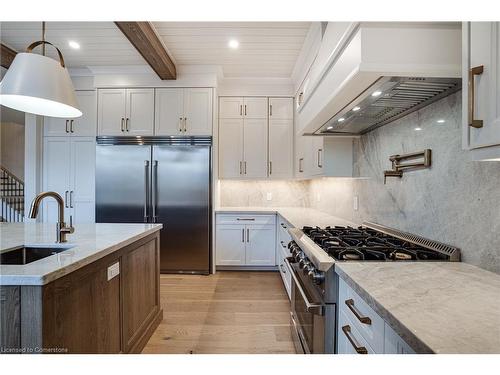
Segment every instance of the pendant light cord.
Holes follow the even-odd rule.
[[[45,21],[42,21],[42,41],[46,42],[45,41],[45,32],[46,30],[45,25]],[[42,46],[42,53],[44,57],[45,55],[45,42]]]

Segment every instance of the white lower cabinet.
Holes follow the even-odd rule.
[[[95,137],[71,137],[45,137],[43,153],[43,191],[55,191],[61,195],[65,203],[65,219],[68,223],[71,215],[74,223],[91,223],[95,221]],[[57,222],[58,208],[54,199],[45,199],[43,205],[43,222]]]
[[[243,215],[222,215],[218,214],[216,218],[216,266],[252,266],[256,267],[265,266],[276,266],[275,249],[276,234],[275,219],[275,215],[257,215],[253,216]]]
[[[414,352],[408,344],[400,337],[395,332],[345,281],[339,279],[338,319],[337,336],[338,338],[337,347],[338,354],[414,354]]]

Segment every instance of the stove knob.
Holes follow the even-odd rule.
[[[309,273],[314,271],[315,269],[314,265],[310,262],[307,262],[304,266],[303,271],[304,275],[308,275]]]
[[[309,278],[313,281],[314,284],[319,285],[323,283],[325,278],[324,273],[319,271],[314,270],[308,273]]]
[[[309,264],[309,262],[302,253],[302,256],[300,260],[299,259],[299,264],[298,264],[300,269],[302,269],[307,265],[305,264]]]

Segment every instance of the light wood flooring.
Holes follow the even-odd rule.
[[[164,313],[164,318],[144,349],[142,353],[173,353],[180,354],[241,353],[295,353],[289,326],[289,301],[278,272],[247,272],[225,271],[208,276],[188,275],[161,275],[161,301]]]

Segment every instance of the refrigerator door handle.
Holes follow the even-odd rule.
[[[152,185],[152,222],[155,223],[157,222],[157,206],[158,188],[157,184],[158,178],[158,161],[154,159],[153,164]]]
[[[144,170],[145,176],[144,174],[145,182],[145,191],[144,212],[144,222],[147,223],[149,218],[148,214],[149,194],[150,189],[149,172],[149,160],[145,160],[144,166]]]

